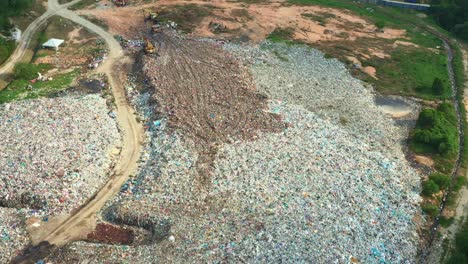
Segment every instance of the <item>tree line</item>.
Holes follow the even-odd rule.
[[[430,11],[432,15],[438,24],[447,30],[452,32],[460,38],[468,41],[468,0],[431,0],[431,7]]]
[[[9,19],[10,17],[19,15],[23,13],[24,11],[30,7],[34,0],[0,0],[0,32],[3,32],[11,28],[11,24],[9,23]]]

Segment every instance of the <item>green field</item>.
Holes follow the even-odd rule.
[[[33,84],[29,80],[17,79],[11,82],[4,90],[0,91],[0,104],[18,100],[31,99],[50,96],[58,92],[69,88],[75,78],[79,74],[79,70],[74,70],[70,72],[56,75],[51,81],[41,82],[39,81]],[[49,66],[44,64],[39,66],[41,67],[42,71],[49,68]],[[29,90],[27,85],[32,85],[33,88]]]

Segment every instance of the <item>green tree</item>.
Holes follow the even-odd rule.
[[[430,179],[422,183],[423,190],[422,188],[422,194],[425,196],[431,196],[431,195],[440,191],[439,186],[432,180]]]
[[[429,176],[429,179],[436,183],[439,187],[439,188],[444,189],[448,187],[449,187],[451,179],[450,180],[450,176],[440,173],[434,173]]]
[[[15,16],[20,15],[26,11],[31,5],[33,1],[34,0],[0,0],[0,31],[4,31],[9,29],[11,26],[9,22],[9,18]]]
[[[467,21],[468,23],[468,0],[432,0],[430,12],[432,16],[436,21],[439,25],[446,29],[455,33],[459,37],[463,39],[468,40]]]
[[[383,20],[376,22],[375,25],[378,29],[383,29],[386,25],[385,21],[381,21]]]
[[[446,94],[446,90],[443,83],[441,79],[437,78],[435,78],[432,85],[432,92],[436,95],[442,95]]]
[[[468,221],[465,221],[460,231],[456,234],[455,241],[455,247],[456,248],[452,249],[451,256],[447,263],[454,264],[468,264]]]
[[[424,204],[421,206],[423,211],[427,214],[431,215],[432,216],[436,216],[438,212],[438,207],[436,205],[430,204]]]
[[[439,110],[427,108],[422,110],[418,119],[415,130],[413,134],[413,141],[426,146],[426,152],[430,150],[433,153],[437,153],[445,155],[455,153],[458,146],[458,132],[456,124],[456,119],[453,106],[443,104]]]
[[[39,69],[37,65],[26,63],[18,63],[17,65],[16,63],[14,70],[14,74],[15,78],[21,79],[28,80],[34,79],[39,71]]]

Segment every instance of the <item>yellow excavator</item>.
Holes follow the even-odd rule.
[[[144,48],[146,53],[149,54],[156,54],[156,50],[154,46],[148,38],[144,37]]]
[[[143,10],[143,13],[145,22],[147,21],[151,21],[157,23],[158,21],[159,12],[154,12],[150,10]],[[149,15],[146,15],[147,14]]]

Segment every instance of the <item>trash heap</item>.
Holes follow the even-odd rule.
[[[294,45],[266,42],[259,48],[226,43],[224,48],[239,55],[242,59],[252,62],[251,72],[258,90],[272,99],[277,99],[290,104],[300,105],[324,118],[341,125],[345,129],[367,141],[386,144],[391,147],[400,148],[400,144],[396,144],[407,134],[402,135],[400,127],[392,126],[393,122],[383,116],[381,110],[375,107],[374,92],[371,86],[351,76],[345,65],[336,59],[326,58],[322,52],[302,45]]]
[[[0,263],[8,263],[13,257],[17,256],[21,249],[29,243],[29,238],[24,225],[25,225],[24,218],[21,211],[13,208],[1,208],[0,211]]]
[[[133,263],[231,262],[266,263],[414,263],[419,237],[412,219],[419,214],[420,177],[406,160],[399,143],[406,133],[395,125],[393,120],[381,112],[374,104],[372,91],[350,75],[339,61],[324,58],[322,53],[310,48],[272,44],[261,49],[227,44],[225,48],[243,56],[245,60],[252,62],[251,71],[257,88],[270,96],[267,112],[279,115],[287,125],[280,133],[260,132],[254,140],[234,139],[219,146],[213,162],[212,173],[207,182],[201,180],[196,166],[199,155],[196,142],[181,131],[172,129],[167,117],[140,107],[140,113],[146,114],[148,141],[138,175],[130,179],[104,214],[110,222],[118,218],[121,223],[144,226],[138,223],[152,221],[152,233],[164,235],[158,242],[137,246],[95,245],[82,242],[76,243],[57,253],[49,260],[79,260]],[[283,58],[277,58],[279,49]]]
[[[81,205],[88,198],[106,181],[107,177],[106,171],[111,167],[110,153],[120,139],[115,121],[108,114],[108,110],[105,99],[96,94],[83,96],[71,96],[22,101],[9,104],[0,105],[0,168],[0,201],[5,207],[20,208],[28,208],[27,215],[43,216],[67,213]]]

